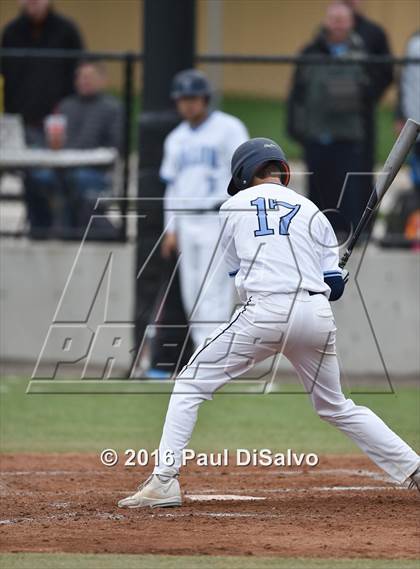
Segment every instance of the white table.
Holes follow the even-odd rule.
[[[75,150],[69,149],[57,150],[26,148],[17,150],[11,149],[0,149],[0,170],[9,170],[39,168],[52,168],[57,169],[79,167],[108,167],[115,164],[118,156],[117,150],[112,148],[101,148],[85,150]]]

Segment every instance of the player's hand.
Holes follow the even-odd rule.
[[[348,284],[347,283],[349,279],[349,271],[348,271],[345,269],[343,269],[342,272],[342,277],[344,284]]]
[[[164,238],[161,245],[161,254],[164,259],[169,259],[177,250],[177,241],[175,233],[167,233]]]

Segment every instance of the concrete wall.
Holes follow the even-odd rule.
[[[117,244],[87,244],[81,247],[75,244],[54,242],[30,242],[22,240],[3,240],[0,250],[1,265],[0,290],[1,333],[0,338],[0,352],[2,359],[36,363],[48,334],[52,335],[46,342],[42,362],[56,362],[65,358],[74,360],[86,354],[87,350],[93,349],[94,353],[91,362],[105,362],[110,353],[104,346],[98,355],[97,346],[92,344],[93,336],[100,325],[111,326],[116,322],[122,322],[127,331],[124,338],[124,350],[132,349],[131,323],[133,311],[134,261],[134,246]],[[71,349],[63,355],[63,344],[68,337],[73,339]],[[130,360],[127,351],[118,364],[120,368],[127,365]],[[95,341],[102,341],[99,333]]]
[[[220,28],[216,31],[221,34],[221,50],[227,53],[294,54],[312,37],[323,18],[329,0],[197,0],[197,52],[207,53],[214,43],[215,29],[209,22],[211,18],[209,12],[216,1],[222,3]],[[54,0],[57,10],[78,22],[89,50],[125,50],[140,51],[143,43],[143,0]],[[363,7],[365,13],[386,28],[395,54],[402,55],[407,38],[418,28],[420,19],[420,3],[416,0],[364,0]],[[223,89],[234,92],[276,97],[285,93],[288,88],[291,66],[233,66],[223,66]],[[18,13],[18,0],[0,0],[0,28]],[[121,87],[121,71],[118,64],[111,64],[110,73],[114,86]]]
[[[120,343],[113,352],[118,353],[115,365],[120,369],[129,364],[132,347],[132,317],[133,311],[134,245],[87,244],[80,251],[76,245],[55,242],[33,243],[23,240],[3,240],[0,249],[1,270],[0,291],[1,332],[0,337],[0,354],[3,360],[13,360],[35,364],[49,331],[50,335],[43,352],[43,361],[51,363],[51,373],[58,359],[63,359],[63,346],[73,337],[68,360],[80,358],[80,366],[85,365],[88,345],[91,365],[104,367],[113,350],[109,343],[110,336],[119,338]],[[360,270],[358,281],[376,338],[373,334],[354,280],[350,284],[344,299],[333,305],[339,332],[339,357],[345,374],[378,374],[384,378],[382,358],[391,376],[419,373],[419,277],[418,256],[410,252],[378,250],[372,246],[368,249]],[[360,260],[360,251],[351,258],[350,268],[353,277]],[[80,369],[72,365],[67,368],[67,378]],[[381,386],[386,387],[386,381],[381,379]]]

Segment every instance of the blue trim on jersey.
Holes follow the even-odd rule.
[[[231,271],[227,274],[229,274],[229,277],[233,278],[234,277],[238,274],[239,270],[238,268],[237,270],[233,271]]]
[[[219,166],[217,148],[213,146],[200,145],[192,148],[183,148],[177,158],[177,175],[179,175],[184,169],[198,165],[203,165],[207,166],[211,169],[217,169]]]
[[[329,271],[325,271],[324,274],[323,272],[324,276],[331,276],[335,275],[342,276],[342,272],[337,270],[333,270]]]

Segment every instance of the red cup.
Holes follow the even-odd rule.
[[[67,124],[67,119],[64,115],[58,114],[53,114],[45,118],[44,124],[44,128],[48,146],[52,149],[57,150],[63,148],[65,143]]]

